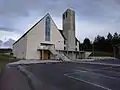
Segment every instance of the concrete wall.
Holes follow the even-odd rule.
[[[40,47],[40,43],[46,43],[55,44],[55,48],[58,49],[59,49],[63,50],[64,48],[64,39],[60,33],[52,20],[51,21],[51,34],[50,32],[51,36],[50,39],[52,40],[48,41],[45,41],[45,19],[46,17],[40,21],[27,35],[27,50],[26,59],[40,59],[40,52],[36,50]]]
[[[18,58],[21,59],[22,59],[26,58],[26,54],[27,46],[27,36],[25,36],[18,41],[18,42],[13,45],[13,55]]]
[[[79,50],[79,42],[77,40],[77,45],[76,46],[78,52]]]
[[[26,59],[40,59],[40,52],[38,51],[37,50],[40,45],[40,42],[44,41],[44,23],[45,19],[43,19],[33,28],[32,29],[27,35],[27,50]]]
[[[89,56],[92,52],[85,52],[85,58],[88,58]]]
[[[55,48],[58,50],[64,50],[64,39],[60,32],[58,30],[54,22],[52,20],[51,26],[52,24],[51,29],[51,43],[55,44]]]
[[[75,42],[75,12],[73,10],[69,9],[67,9],[63,15],[63,31],[65,38],[66,36],[67,41],[66,46],[66,50],[69,50],[74,51],[76,47]]]

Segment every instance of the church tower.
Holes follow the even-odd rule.
[[[65,50],[71,51],[75,51],[75,11],[71,10],[72,9],[67,9],[63,14],[63,33],[66,39],[65,43],[66,47]]]

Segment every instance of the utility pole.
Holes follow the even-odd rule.
[[[92,46],[93,58],[94,56],[94,41]]]
[[[68,56],[68,41],[66,42],[67,44],[66,43],[67,48],[67,58]]]
[[[116,55],[116,53],[115,46],[113,46],[113,52],[114,58]]]

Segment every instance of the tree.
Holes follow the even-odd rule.
[[[89,38],[85,38],[83,44],[85,44],[90,45],[90,41]]]
[[[119,37],[118,33],[116,31],[113,36],[114,39],[118,39]]]
[[[108,33],[107,37],[108,41],[111,41],[113,37],[111,33]]]
[[[96,38],[95,43],[96,41],[96,43],[100,41],[101,36],[98,35]]]
[[[106,44],[106,40],[104,36],[99,36],[99,35],[95,38],[94,43],[94,49],[97,51],[103,51],[106,47],[105,48]]]
[[[85,50],[91,50],[92,48],[92,46],[90,42],[89,38],[85,38],[83,42],[84,51]]]
[[[119,36],[117,32],[115,32],[113,36],[112,43],[114,45],[120,44],[120,40]]]

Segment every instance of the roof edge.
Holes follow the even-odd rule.
[[[29,31],[30,31],[41,21],[48,15],[51,15],[48,13],[44,16],[36,23],[28,30],[26,30],[28,31],[24,33],[18,40],[13,43],[14,46],[18,41],[19,41],[25,36],[26,36]]]

